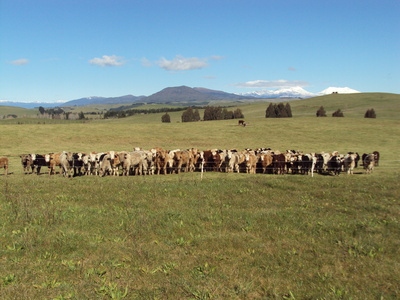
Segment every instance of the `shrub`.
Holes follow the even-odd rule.
[[[170,117],[171,116],[167,113],[163,114],[165,115],[162,115],[161,121],[164,123],[169,123],[171,122]]]
[[[318,111],[317,109],[316,116],[319,117],[324,117],[328,116],[326,114],[326,112],[323,106],[322,105],[319,109]]]
[[[332,117],[344,117],[343,112],[339,109],[335,111],[332,115]]]
[[[364,117],[365,118],[376,118],[376,114],[374,109],[372,108],[373,109],[368,109],[365,114]]]

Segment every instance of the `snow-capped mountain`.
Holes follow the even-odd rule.
[[[348,87],[328,87],[328,88],[324,90],[317,94],[322,95],[323,95],[335,93],[345,94],[350,93],[360,93],[359,91],[352,89]]]
[[[289,88],[285,88],[273,90],[263,90],[255,91],[244,93],[239,94],[239,95],[246,96],[252,96],[258,98],[307,98],[315,96],[315,94],[307,91],[300,87],[293,87]]]
[[[330,87],[318,93],[309,92],[304,89],[300,87],[293,87],[289,88],[285,88],[273,90],[261,90],[244,93],[240,93],[237,95],[246,96],[250,96],[258,98],[295,98],[297,99],[308,98],[316,96],[325,95],[335,93],[345,94],[348,93],[360,93],[359,91],[346,87]]]

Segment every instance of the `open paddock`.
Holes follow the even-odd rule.
[[[5,299],[75,299],[94,298],[159,299],[362,299],[394,299],[400,297],[400,241],[400,176],[398,155],[400,121],[396,119],[326,118],[305,117],[269,120],[252,113],[242,110],[251,126],[237,126],[236,120],[192,123],[160,123],[161,116],[136,116],[128,119],[93,121],[87,123],[1,125],[0,155],[9,158],[9,176],[0,175],[0,275],[0,298]],[[202,180],[198,171],[165,176],[75,177],[23,175],[19,154],[25,153],[42,153],[68,151],[119,151],[138,147],[149,149],[156,146],[171,149],[195,147],[201,149],[240,149],[264,147],[275,149],[299,149],[305,152],[381,152],[380,164],[370,176],[364,174],[332,176],[288,176],[238,173],[206,172]]]

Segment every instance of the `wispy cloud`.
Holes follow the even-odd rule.
[[[104,67],[105,66],[120,66],[125,64],[125,62],[121,60],[124,59],[115,55],[107,56],[108,55],[104,55],[100,58],[94,58],[90,60],[89,61],[90,64],[96,65]]]
[[[208,66],[207,59],[194,57],[188,58],[183,57],[183,56],[178,55],[172,60],[168,60],[164,58],[161,58],[157,63],[161,68],[170,71],[182,71],[189,70],[200,69],[204,68]]]
[[[141,62],[142,66],[147,67],[151,67],[153,64],[150,60],[145,57],[144,56],[141,60]]]
[[[295,87],[299,86],[302,87],[307,86],[310,84],[308,82],[302,81],[297,81],[279,80],[273,81],[258,80],[254,81],[250,81],[242,83],[237,83],[232,85],[242,88],[276,88]]]
[[[19,59],[8,62],[11,64],[20,66],[21,65],[25,65],[29,63],[29,60],[24,58],[21,59]]]

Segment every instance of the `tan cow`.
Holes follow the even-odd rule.
[[[273,166],[272,161],[273,163],[273,158],[271,154],[269,153],[267,154],[261,154],[260,157],[261,166],[263,174],[267,173],[267,169],[272,171]]]
[[[190,151],[186,150],[182,150],[180,151],[175,151],[174,159],[176,171],[177,175],[178,174],[183,170],[184,172],[188,172],[191,167],[191,164],[193,160],[193,153]]]
[[[58,166],[59,166],[61,170],[61,164],[60,157],[62,153],[51,153],[45,155],[45,160],[48,165],[48,174],[50,175],[55,174],[55,167]]]
[[[246,167],[246,173],[251,174],[256,174],[256,170],[258,159],[258,158],[255,154],[247,152],[247,153],[243,154],[245,155]]]
[[[5,171],[4,175],[8,175],[8,172],[9,162],[7,157],[0,157],[0,168],[4,168],[5,170]]]

